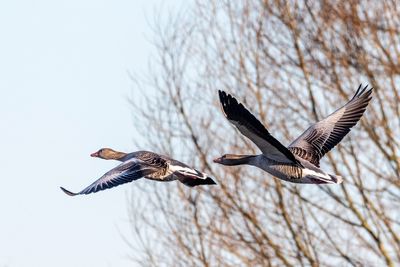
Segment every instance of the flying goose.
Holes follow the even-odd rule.
[[[368,89],[368,85],[362,88],[360,84],[355,94],[345,105],[328,116],[324,119],[312,125],[301,135],[287,147],[283,145],[269,133],[269,131],[240,103],[232,96],[223,91],[219,91],[219,97],[223,112],[225,116],[241,133],[252,141],[261,151],[262,155],[237,155],[227,154],[214,160],[215,163],[229,166],[246,164],[258,167],[278,178],[287,181],[295,183],[322,184],[340,184],[343,180],[341,176],[329,174],[319,168],[319,162],[321,158],[344,138],[344,137],[359,120],[363,114],[371,98],[372,88]]]
[[[90,185],[78,193],[71,192],[62,187],[60,188],[68,195],[73,196],[81,194],[88,194],[97,192],[139,179],[143,177],[147,179],[159,181],[167,181],[178,180],[184,184],[191,187],[199,185],[207,185],[216,184],[213,179],[181,162],[162,155],[147,151],[140,151],[129,153],[115,151],[109,148],[103,148],[98,151],[90,155],[93,157],[97,157],[110,160],[111,159],[121,161],[122,163],[109,171]]]

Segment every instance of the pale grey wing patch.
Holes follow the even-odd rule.
[[[63,188],[61,188],[65,193],[69,195],[88,194],[93,193],[107,189],[126,183],[136,180],[152,173],[158,170],[157,169],[141,161],[136,159],[132,159],[125,162],[119,165],[113,169],[106,173],[100,178],[84,189],[78,193],[73,193]]]
[[[329,136],[329,131],[324,127],[320,127],[322,128],[313,129],[309,132],[311,133],[305,137],[305,140],[308,146],[312,149],[318,153],[320,152],[320,149]]]
[[[288,148],[292,153],[308,161],[318,167],[319,167],[319,161],[323,154],[321,150],[324,144],[328,138],[331,130],[324,127],[318,128],[310,127],[299,139],[295,146],[290,145]]]
[[[342,107],[334,112],[324,119],[314,124],[305,131],[305,132],[289,145],[289,149],[295,154],[309,161],[319,167],[319,160],[345,137],[350,131],[353,126],[358,122],[365,111],[368,104],[371,99],[372,87],[367,91],[368,85],[361,89],[361,84],[351,100]]]

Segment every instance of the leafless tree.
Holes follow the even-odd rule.
[[[155,28],[158,56],[152,63],[147,77],[136,81],[132,102],[136,116],[135,123],[146,141],[141,147],[168,154],[207,172],[218,180],[219,186],[188,188],[178,183],[162,183],[139,182],[134,185],[130,202],[130,212],[133,236],[128,237],[134,249],[134,259],[146,266],[400,266],[400,104],[400,3],[396,1],[353,0],[347,1],[284,1],[272,0],[214,1],[198,0],[183,12],[159,23]],[[255,147],[232,127],[220,112],[217,89],[224,90],[237,96],[266,126],[275,137],[287,145],[310,125],[341,106],[352,96],[360,83],[368,83],[374,87],[373,99],[361,121],[342,142],[321,161],[321,167],[345,177],[343,185],[299,185],[283,182],[253,167],[228,167],[212,164],[212,159],[226,153],[259,153]],[[140,190],[142,198],[135,197]]]

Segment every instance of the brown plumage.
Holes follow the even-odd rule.
[[[199,185],[207,185],[216,184],[213,179],[181,162],[162,155],[147,151],[140,151],[129,153],[119,152],[106,147],[90,155],[93,157],[97,157],[108,160],[117,160],[122,162],[122,163],[105,174],[89,186],[77,193],[71,192],[62,187],[61,188],[67,195],[74,196],[80,194],[88,194],[111,188],[116,186],[142,178],[159,181],[167,181],[178,180],[184,184],[191,187]]]

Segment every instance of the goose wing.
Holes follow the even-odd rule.
[[[373,88],[368,89],[368,85],[363,88],[362,89],[360,84],[355,94],[345,105],[334,112],[324,119],[312,125],[301,135],[289,145],[289,150],[318,167],[319,167],[319,160],[328,152],[342,140],[355,124],[359,121],[372,97],[371,94]]]
[[[136,180],[148,175],[161,170],[159,169],[166,166],[166,162],[161,157],[157,160],[149,161],[143,161],[137,158],[133,158],[124,162],[106,173],[100,178],[84,189],[78,193],[74,193],[69,191],[62,187],[61,188],[65,193],[71,196],[82,194],[88,194],[111,188],[116,186]]]
[[[227,119],[245,136],[255,143],[265,156],[278,162],[301,165],[292,153],[283,145],[269,133],[259,120],[254,117],[247,109],[232,96],[223,91],[219,91],[219,96],[222,109]]]

